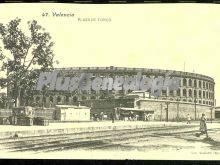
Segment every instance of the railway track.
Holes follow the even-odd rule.
[[[161,137],[161,135],[167,136],[172,135],[187,133],[191,134],[198,131],[198,126],[170,126],[164,127],[144,128],[132,129],[120,130],[102,131],[94,132],[76,133],[56,135],[50,135],[18,138],[14,139],[0,139],[0,147],[4,150],[11,152],[24,152],[26,151],[38,153],[39,152],[50,152],[66,150],[79,149],[100,149],[117,146],[121,144],[126,144],[130,142],[141,141],[148,141],[148,137]]]

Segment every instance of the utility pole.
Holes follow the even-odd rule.
[[[212,113],[213,107],[209,108],[211,109],[211,124],[212,122]]]
[[[160,104],[161,108],[161,112],[160,117],[160,121],[162,121],[162,114],[163,104],[162,103]]]

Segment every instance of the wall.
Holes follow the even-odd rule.
[[[168,117],[170,121],[173,121],[178,119],[181,120],[186,120],[187,116],[187,114],[190,114],[191,117],[194,121],[195,117],[195,104],[189,103],[178,102],[174,101],[170,101],[168,107]],[[138,108],[149,110],[154,110],[155,114],[155,120],[166,120],[166,109],[164,108],[167,108],[166,101],[160,100],[146,100],[142,99],[144,100],[140,100],[136,103]],[[201,105],[196,105],[196,118],[198,121],[201,117],[202,113],[204,113],[205,114],[207,119],[211,119],[211,106]],[[213,107],[212,114],[212,118],[214,119],[215,115],[214,117],[215,111]]]

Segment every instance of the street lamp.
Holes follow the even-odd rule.
[[[42,109],[44,109],[46,103],[46,100],[44,101],[44,98],[47,99],[45,98],[47,94],[47,91],[49,87],[49,85],[45,85],[42,90]],[[44,103],[45,102],[45,103]]]
[[[177,105],[177,121],[179,121],[179,101],[182,99],[178,98],[176,99]]]
[[[195,106],[194,110],[195,118],[194,116],[196,122],[196,115],[197,115],[196,111],[197,107],[196,106],[197,100],[197,96],[196,85],[194,88],[194,108]],[[195,95],[195,93],[196,93],[196,94]]]
[[[195,104],[194,103],[195,109],[195,113],[194,111],[195,115],[195,121],[196,119],[196,106],[197,100],[195,96],[194,102]]]
[[[165,104],[167,105],[166,110],[166,122],[168,122],[168,106],[170,103],[170,101],[166,101]]]
[[[213,107],[210,108],[211,112],[211,124],[212,122],[212,113]]]

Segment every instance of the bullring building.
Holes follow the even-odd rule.
[[[158,97],[143,98],[138,100],[133,107],[137,107],[141,109],[148,109],[151,111],[155,111],[155,117],[161,118],[162,114],[159,110],[164,106],[168,100],[170,105],[171,110],[173,106],[174,111],[173,118],[175,117],[175,109],[181,110],[182,105],[182,112],[187,113],[194,115],[194,109],[196,109],[199,118],[201,108],[201,113],[206,111],[209,112],[211,108],[215,106],[215,83],[213,78],[204,75],[193,73],[171,70],[152,69],[144,68],[137,68],[115,67],[84,67],[62,68],[55,69],[60,76],[67,77],[67,76],[71,77],[78,76],[82,73],[91,73],[93,77],[105,77],[114,79],[121,76],[125,78],[130,77],[134,77],[141,73],[141,76],[150,77],[156,78],[161,76],[164,77],[169,73],[173,77],[178,77],[180,80],[180,84],[179,88],[174,90],[170,90],[169,88],[161,90],[161,91]],[[58,104],[68,104],[73,105],[79,102],[87,101],[94,102],[100,101],[112,98],[117,99],[125,96],[132,92],[132,90],[118,90],[110,89],[96,91],[91,89],[85,90],[78,89],[73,91],[50,91],[45,94],[41,92],[37,91],[33,98],[33,102],[39,105],[39,106],[43,104],[46,107],[52,107]],[[180,116],[181,113],[178,112]],[[156,112],[158,109],[158,113]]]

